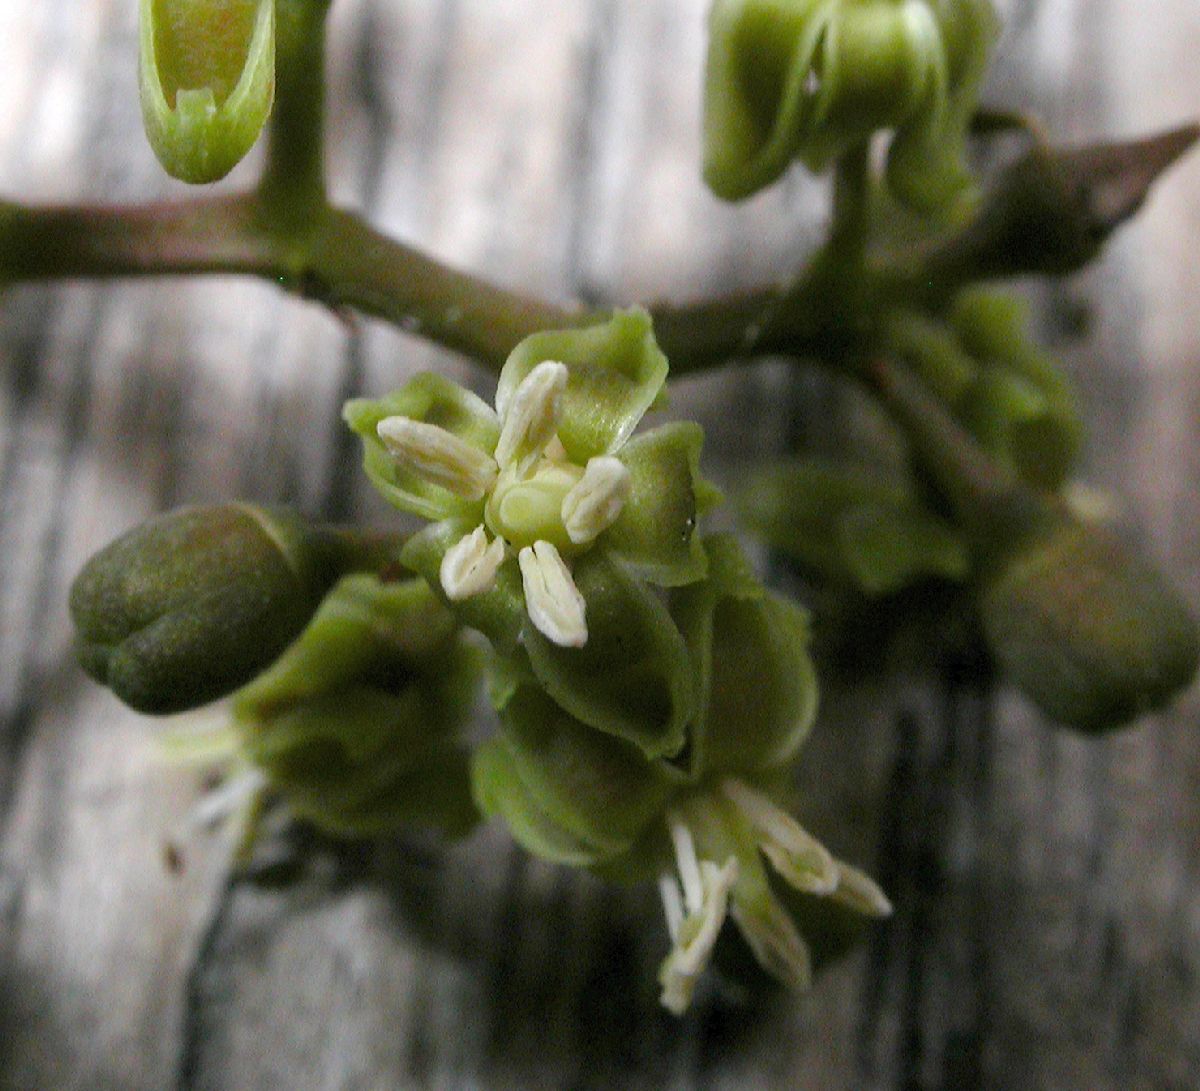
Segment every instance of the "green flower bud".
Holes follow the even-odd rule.
[[[1123,545],[1106,528],[1078,521],[1062,501],[1028,486],[989,460],[912,374],[879,361],[872,368],[876,386],[908,433],[925,465],[952,502],[972,548],[982,622],[991,650],[1010,678],[1051,717],[1065,725],[1091,732],[1119,727],[1147,711],[1163,707],[1194,679],[1200,654],[1200,631],[1186,604],[1154,568]]]
[[[960,165],[962,142],[995,28],[988,0],[717,0],[711,14],[705,105],[705,179],[716,194],[731,201],[746,197],[778,178],[795,157],[817,172],[880,129],[898,130],[889,177],[898,197],[924,211],[943,205],[970,181]]]
[[[929,577],[960,581],[967,579],[970,568],[968,548],[956,530],[924,506],[911,481],[885,479],[867,469],[809,459],[799,459],[755,470],[736,499],[746,526],[768,543],[825,580],[856,587],[870,597],[891,594]]]
[[[1018,298],[991,291],[969,290],[955,298],[949,326],[925,315],[896,310],[884,320],[884,335],[892,351],[909,363],[995,460],[1018,473],[1027,483],[1053,491],[1062,486],[1074,465],[1082,439],[1082,425],[1075,393],[1057,361],[1036,346],[1029,335],[1026,305]]]
[[[442,608],[422,579],[387,584],[369,575],[345,577],[329,595],[304,633],[273,667],[235,697],[233,711],[244,755],[266,774],[268,783],[283,795],[293,812],[330,831],[351,837],[387,833],[405,825],[428,825],[456,835],[467,831],[477,818],[469,792],[469,751],[461,733],[471,709],[479,673],[478,653],[461,641],[453,617]]]
[[[140,0],[140,81],[143,118],[149,141],[166,172],[188,183],[208,183],[222,178],[245,156],[259,135],[272,108],[275,86],[275,0]]]
[[[671,607],[695,665],[698,713],[682,760],[693,779],[715,772],[757,772],[779,766],[790,759],[802,745],[816,717],[819,690],[815,670],[809,655],[810,634],[807,613],[787,600],[768,594],[751,570],[735,538],[721,534],[704,540],[710,572],[704,581],[673,591]]]
[[[231,504],[208,508],[186,508],[160,516],[128,532],[92,558],[77,577],[70,592],[70,609],[77,633],[77,653],[85,670],[132,708],[154,715],[187,710],[224,696],[256,676],[300,634],[338,574],[326,538],[288,510]]]
[[[1006,674],[1050,717],[1063,724],[1088,732],[1112,730],[1165,705],[1194,680],[1200,655],[1200,629],[1185,603],[1157,570],[1099,526],[1082,524],[1065,515],[999,563],[980,585],[979,606],[988,642]]]

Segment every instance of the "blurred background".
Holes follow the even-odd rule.
[[[302,855],[297,882],[284,889],[230,873],[226,839],[189,833],[178,875],[163,865],[163,845],[182,833],[203,784],[162,757],[154,728],[84,679],[71,658],[66,589],[86,557],[128,527],[165,507],[237,497],[290,503],[327,518],[393,519],[367,486],[337,412],[345,396],[380,393],[432,366],[488,395],[489,378],[457,358],[379,323],[340,319],[255,281],[210,279],[11,287],[0,295],[0,1087],[9,1088],[1179,1088],[1200,1086],[1200,700],[1195,692],[1133,731],[1093,743],[1050,729],[1015,695],[964,682],[953,671],[880,670],[831,690],[801,770],[806,823],[840,855],[872,870],[896,902],[897,915],[803,999],[773,994],[755,1000],[716,982],[682,1022],[657,1009],[652,982],[667,941],[653,894],[615,891],[524,859],[496,827],[447,850],[416,839],[337,848],[288,832],[266,851]],[[334,0],[329,61],[332,190],[388,232],[506,285],[558,299],[678,300],[781,280],[798,268],[822,233],[827,184],[799,174],[738,208],[717,203],[698,178],[704,0]],[[1195,604],[1200,603],[1200,322],[1200,153],[1173,170],[1095,268],[1060,285],[1028,284],[1047,341],[1061,351],[1082,390],[1092,428],[1085,476],[1123,497],[1123,514]],[[26,202],[116,202],[187,196],[158,166],[140,131],[135,0],[4,0],[0,7],[0,196]],[[1193,0],[1010,0],[999,4],[1007,23],[985,102],[1035,110],[1058,142],[1082,142],[1167,128],[1200,115],[1200,6]],[[787,434],[837,418],[825,381],[769,363],[680,383],[672,411],[704,423],[713,475],[779,449]],[[256,151],[223,186],[249,185],[260,162]]]

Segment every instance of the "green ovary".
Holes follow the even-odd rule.
[[[485,519],[487,527],[494,535],[505,539],[514,548],[519,550],[538,541],[550,542],[565,556],[579,552],[581,548],[572,543],[564,526],[561,513],[564,498],[583,476],[583,469],[573,464],[544,462],[529,478],[520,481],[511,470],[503,471],[486,504]]]

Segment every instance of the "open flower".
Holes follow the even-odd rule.
[[[421,374],[381,401],[350,401],[344,417],[364,441],[366,472],[390,503],[434,522],[409,542],[400,559],[431,582],[463,623],[484,632],[501,656],[521,655],[552,698],[585,724],[633,740],[651,756],[673,754],[684,744],[684,725],[694,711],[693,686],[685,644],[655,587],[677,587],[703,578],[707,558],[694,534],[698,518],[716,494],[698,475],[702,431],[691,423],[672,423],[635,436],[634,429],[661,394],[669,365],[654,340],[649,315],[635,308],[593,327],[533,335],[514,349],[500,376],[494,410],[473,394],[434,374]]]
[[[795,989],[807,987],[812,959],[804,934],[767,874],[768,862],[784,886],[837,911],[838,919],[885,915],[891,910],[880,889],[860,871],[838,861],[781,806],[779,790],[816,714],[816,684],[808,654],[808,630],[803,612],[764,591],[732,538],[719,536],[703,542],[708,559],[707,577],[672,594],[672,611],[683,631],[695,670],[697,710],[687,726],[687,747],[671,760],[650,761],[627,741],[595,730],[563,710],[542,689],[519,678],[492,685],[503,729],[474,753],[472,773],[473,793],[482,813],[503,817],[516,840],[536,856],[623,882],[657,881],[673,946],[660,971],[663,1004],[677,1015],[686,1009],[728,915],[732,917],[762,967]]]

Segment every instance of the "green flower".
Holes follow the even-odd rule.
[[[661,395],[668,368],[644,311],[630,310],[592,328],[544,333],[526,339],[511,353],[499,380],[495,412],[476,396],[433,374],[421,374],[386,399],[348,403],[344,417],[364,441],[366,472],[390,503],[436,522],[408,543],[400,559],[429,580],[464,623],[484,632],[502,656],[523,655],[538,681],[565,710],[592,726],[629,739],[654,757],[678,751],[693,708],[688,653],[657,590],[701,579],[707,562],[693,530],[716,493],[698,475],[702,433],[696,425],[674,422],[635,437],[634,428]]]
[[[272,108],[275,86],[275,0],[140,0],[140,81],[142,110],[147,138],[167,173],[191,184],[213,182],[227,174],[247,153],[259,135]]]
[[[786,983],[803,988],[809,980],[809,947],[769,882],[764,858],[787,886],[859,912],[878,915],[889,911],[887,899],[862,873],[833,859],[779,804],[788,769],[812,725],[816,711],[816,682],[808,652],[807,619],[799,609],[765,592],[731,537],[715,537],[704,542],[709,564],[706,579],[672,592],[671,605],[696,667],[697,714],[689,726],[687,746],[675,760],[650,761],[630,742],[595,730],[569,714],[537,686],[512,678],[496,679],[493,690],[503,729],[476,752],[472,771],[475,797],[484,814],[503,816],[517,841],[534,855],[624,882],[658,881],[673,947],[660,974],[663,1004],[678,1014],[686,1008],[727,915],[732,915],[762,965]]]
[[[970,573],[970,553],[963,536],[922,501],[915,482],[906,476],[888,477],[865,466],[806,458],[798,458],[754,470],[736,501],[748,528],[819,576],[840,585],[852,585],[871,597],[891,594],[928,577],[964,581]]]
[[[922,211],[940,208],[970,184],[961,162],[963,138],[975,104],[996,22],[988,0],[716,0],[711,13],[705,104],[705,179],[718,196],[731,200],[745,198],[778,178],[795,157],[817,172],[880,129],[896,130],[887,177],[896,196]]]
[[[283,796],[294,813],[340,836],[366,836],[389,832],[408,824],[433,826],[455,835],[467,831],[477,818],[469,790],[469,749],[462,735],[472,706],[479,669],[478,655],[462,641],[453,619],[420,578],[392,584],[361,574],[345,578],[332,591],[300,638],[269,671],[236,695],[232,709],[242,755],[265,775],[266,784]]]

